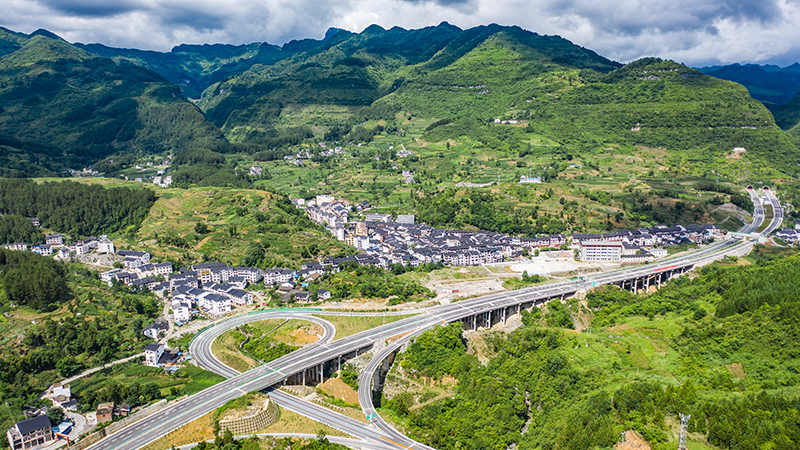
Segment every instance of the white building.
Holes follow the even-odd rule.
[[[608,262],[620,262],[622,253],[622,243],[618,241],[581,241],[578,243],[579,257],[581,261]]]
[[[206,298],[207,302],[209,305],[209,313],[215,316],[221,316],[231,312],[231,302],[229,297],[217,294],[214,294],[214,297],[210,296]]]
[[[187,323],[191,320],[191,309],[189,304],[179,301],[173,301],[172,305],[173,317],[176,322]]]
[[[48,244],[42,244],[33,248],[32,251],[39,254],[43,256],[46,256],[52,254],[52,246]]]
[[[153,367],[157,366],[159,360],[163,354],[165,348],[163,344],[148,344],[145,349],[145,365]]]
[[[396,223],[403,224],[414,224],[415,222],[415,215],[411,214],[399,214],[396,219]]]
[[[103,254],[116,254],[116,249],[112,241],[106,239],[102,239],[98,241],[97,252]]]
[[[53,436],[50,421],[46,415],[41,415],[18,422],[12,427],[7,430],[7,438],[11,449],[16,450],[20,450],[36,448],[43,446],[53,440]]]

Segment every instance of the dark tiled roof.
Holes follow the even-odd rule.
[[[45,428],[50,428],[50,422],[49,418],[45,415],[42,415],[35,417],[18,422],[16,425],[19,431],[22,435],[26,435],[34,431]]]

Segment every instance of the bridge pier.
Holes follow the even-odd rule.
[[[635,278],[632,282],[632,290],[634,294],[634,295],[638,293],[638,278]]]

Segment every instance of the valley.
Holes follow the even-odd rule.
[[[78,450],[163,449],[197,443],[196,449],[332,450],[343,444],[370,449],[491,450],[673,448],[681,444],[681,415],[688,414],[686,450],[796,448],[797,430],[796,296],[800,148],[792,67],[695,68],[667,59],[645,56],[622,64],[563,38],[495,24],[463,29],[444,22],[420,29],[369,27],[358,33],[331,27],[322,38],[270,43],[177,45],[169,53],[70,42],[44,29],[26,34],[0,27],[0,343],[0,398],[9,413],[0,420],[6,430],[42,412],[60,428],[55,411],[68,408],[89,419]],[[259,393],[265,391],[279,413],[238,437],[220,427],[221,412],[247,418]],[[69,380],[90,367],[97,371]]]

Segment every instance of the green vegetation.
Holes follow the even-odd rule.
[[[137,234],[121,236],[130,247],[144,249],[151,252],[155,258],[173,261],[176,266],[211,260],[225,261],[233,265],[255,266],[265,268],[277,267],[298,268],[303,262],[322,255],[346,255],[346,249],[326,231],[309,220],[305,212],[294,207],[286,195],[267,190],[228,188],[210,188],[195,187],[187,189],[174,188],[157,191],[158,197],[143,222]]]
[[[152,153],[208,145],[212,148],[227,144],[219,130],[204,119],[201,112],[183,97],[179,89],[154,72],[134,65],[119,65],[110,59],[96,57],[47,32],[26,35],[13,34],[18,45],[0,61],[0,144],[3,150],[1,175],[53,175],[68,167],[85,167],[113,154]],[[0,29],[0,37],[8,37],[11,33]]]
[[[72,234],[75,238],[86,236],[118,232],[133,232],[139,227],[157,198],[151,189],[104,188],[98,185],[88,185],[70,181],[37,183],[31,180],[0,179],[0,213],[28,217],[37,217],[42,226],[63,233]],[[27,225],[18,219],[13,223],[18,224],[23,234],[30,234]],[[30,243],[41,242],[41,237],[32,242],[22,241]]]
[[[404,369],[416,372],[424,376],[437,379],[445,375],[455,376],[476,363],[473,357],[466,355],[466,344],[461,336],[463,327],[459,321],[443,327],[438,327],[421,335],[413,342],[404,356],[401,363]]]
[[[342,316],[326,315],[322,313],[313,314],[332,323],[336,330],[334,340],[339,339],[379,326],[401,320],[410,317],[401,315],[381,316]]]
[[[544,282],[546,278],[542,276],[536,274],[532,275],[528,275],[527,271],[524,271],[521,278],[508,278],[503,282],[503,286],[507,289],[517,289]]]
[[[262,440],[256,437],[252,437],[245,439],[235,440],[231,432],[227,430],[221,437],[218,437],[213,444],[202,441],[194,448],[201,450],[261,450],[265,448],[279,450],[345,450],[348,448],[339,444],[332,443],[326,438],[324,433],[319,432],[317,438],[307,441],[289,438]]]
[[[337,300],[354,297],[389,299],[388,304],[393,305],[411,301],[419,301],[434,297],[434,293],[417,282],[407,278],[392,276],[391,272],[372,266],[361,266],[354,262],[346,262],[339,266],[340,272],[329,274],[319,283],[319,287],[330,291],[333,299]]]
[[[67,285],[66,268],[64,264],[32,252],[23,252],[0,249],[0,285],[4,293],[4,304],[13,303],[26,306],[39,311],[51,311],[61,306],[64,301],[68,299],[70,293]]]
[[[759,246],[752,257],[758,264],[745,266],[722,264],[703,267],[695,278],[681,277],[652,294],[637,296],[610,286],[591,291],[585,300],[594,314],[591,334],[560,329],[573,327],[569,311],[557,301],[549,303],[543,329],[541,311],[523,314],[523,326],[507,336],[494,332],[484,336],[490,358],[484,366],[467,352],[473,344],[463,341],[458,323],[428,331],[409,347],[401,362],[407,373],[439,378],[448,375],[458,379],[455,397],[415,406],[429,397],[411,392],[380,401],[383,407],[392,409],[412,436],[439,448],[501,449],[515,444],[523,448],[586,449],[613,446],[622,431],[634,429],[657,450],[676,446],[678,413],[690,413],[690,443],[734,449],[767,448],[790,448],[798,429],[790,417],[800,400],[794,358],[797,351],[797,301],[792,282],[798,256],[784,257]]]
[[[32,223],[30,219],[18,215],[10,214],[4,214],[0,219],[0,241],[2,244],[15,243],[27,243],[29,246],[39,244],[44,242],[44,236]]]
[[[132,361],[101,370],[96,374],[73,381],[71,387],[82,411],[94,411],[99,403],[108,402],[120,403],[125,402],[133,407],[164,398],[171,399],[186,394],[193,394],[222,381],[222,377],[194,366],[187,366],[172,374],[166,374],[163,369],[144,366],[140,361]]]
[[[0,304],[0,401],[9,403],[9,413],[0,419],[2,426],[9,426],[21,418],[22,406],[43,403],[37,396],[51,384],[89,368],[141,352],[148,341],[141,333],[142,328],[161,313],[161,304],[153,294],[129,293],[123,285],[112,288],[99,281],[96,272],[90,272],[80,265],[63,263],[31,253],[0,251],[0,257],[4,258],[3,276],[14,276],[14,281],[1,280],[3,296]],[[139,384],[137,398],[143,394],[141,389],[146,384],[157,380],[159,397],[151,387],[144,397],[161,398],[171,395],[167,384],[191,392],[219,381],[203,371],[191,375],[179,383],[170,383],[165,378],[153,379],[153,373],[121,375],[117,372],[140,366],[138,361],[101,371],[72,385],[74,395],[80,399],[85,394],[98,396],[105,388],[103,383],[113,378],[119,386],[111,388],[107,393],[127,397],[122,387],[135,382]],[[42,284],[40,291],[49,292],[47,282],[55,283],[56,297],[45,298],[42,302],[44,312],[34,311],[38,294],[23,291],[35,301],[27,306],[15,294],[18,290],[17,281],[26,281],[31,286]],[[94,403],[106,397],[96,397],[79,403]],[[81,383],[97,383],[85,392]],[[139,405],[146,400],[132,402]]]
[[[109,48],[97,45],[74,47],[44,32],[30,36],[6,32],[8,73],[26,73],[31,61],[37,70],[17,92],[33,95],[33,79],[45,94],[57,78],[59,99],[65,86],[91,85],[97,93],[109,89],[118,95],[106,103],[86,100],[89,90],[74,93],[74,105],[47,103],[47,111],[76,109],[48,127],[48,135],[67,135],[58,145],[90,139],[84,160],[104,158],[95,169],[138,178],[151,171],[130,168],[136,163],[154,162],[149,154],[176,155],[172,176],[176,185],[266,187],[304,198],[323,193],[355,200],[368,199],[388,213],[412,213],[429,224],[489,230],[528,236],[566,231],[598,231],[665,223],[714,222],[733,230],[741,226],[735,212],[721,206],[728,202],[749,210],[747,198],[740,195],[741,184],[790,175],[798,154],[796,140],[777,128],[769,111],[734,83],[716,79],[674,62],[648,58],[622,66],[558,37],[537,35],[518,28],[493,25],[465,30],[445,24],[418,30],[370,28],[359,34],[332,29],[327,39],[288,43],[280,48],[266,44],[238,46],[180,46],[169,54]],[[46,138],[36,145],[54,145],[53,149],[34,149],[26,137],[6,134],[12,160],[17,151],[61,155],[63,151]],[[197,98],[208,123],[178,93],[155,87],[166,83],[151,70],[181,86],[188,95]],[[47,168],[24,155],[2,167]],[[192,246],[183,236],[160,236],[163,245]],[[545,185],[519,185],[522,175],[540,176]],[[112,73],[91,83],[75,74]],[[404,185],[403,169],[413,172],[415,184]],[[254,164],[264,168],[259,177],[247,175]],[[721,178],[709,191],[694,186]],[[79,71],[76,64],[96,66],[103,70]],[[153,90],[137,94],[146,77]],[[302,165],[283,159],[302,153]],[[0,95],[5,112],[17,109]],[[82,126],[80,133],[65,126],[64,121]],[[747,152],[731,154],[734,147],[745,147]],[[157,145],[149,138],[162,132]],[[109,79],[123,81],[111,88]],[[415,154],[398,156],[401,149]],[[227,228],[234,238],[239,229]],[[339,146],[339,153],[325,152]]]

